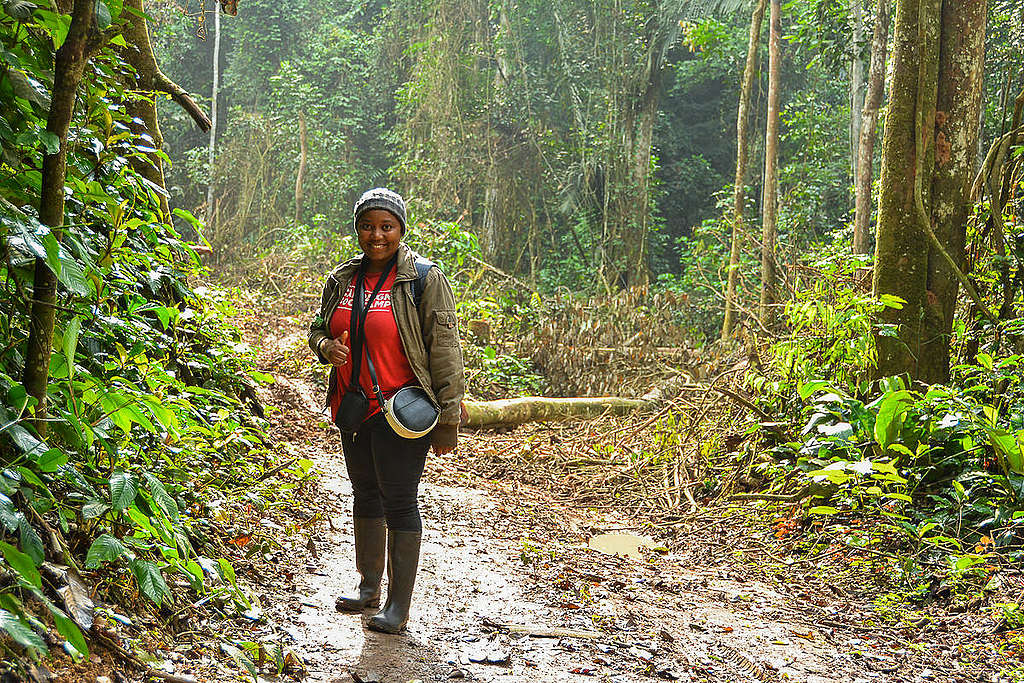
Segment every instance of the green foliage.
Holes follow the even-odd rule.
[[[121,584],[128,576],[140,595],[156,605],[177,601],[164,575],[177,572],[200,594],[208,592],[201,567],[206,541],[192,513],[206,486],[228,484],[254,466],[250,454],[261,446],[261,426],[239,399],[251,381],[251,352],[224,320],[231,313],[230,296],[217,290],[191,287],[190,281],[201,274],[195,252],[173,227],[161,221],[157,191],[135,171],[149,137],[132,132],[121,75],[127,67],[113,48],[94,57],[81,86],[69,145],[65,228],[60,238],[38,221],[41,154],[55,152],[59,141],[45,131],[54,46],[66,35],[69,17],[14,2],[0,16],[5,65],[0,72],[0,141],[3,169],[0,179],[0,355],[0,512],[2,565],[13,579],[0,588],[0,627],[32,657],[47,653],[38,616],[21,599],[30,594],[45,606],[70,653],[89,654],[82,631],[47,595],[38,569],[44,560],[80,563]],[[57,275],[59,287],[47,399],[50,423],[44,439],[30,422],[36,403],[21,383],[30,321],[33,272],[37,259]],[[60,529],[68,544],[63,556],[49,557],[39,530],[42,518]],[[120,3],[99,2],[94,19],[100,27],[117,25]],[[232,580],[222,591],[240,606],[249,604]],[[231,566],[222,559],[221,574],[228,574]]]
[[[762,377],[754,381],[755,388],[781,393],[791,392],[801,383],[820,377],[828,377],[833,385],[859,393],[868,373],[875,363],[874,334],[885,334],[888,330],[877,322],[876,314],[888,306],[898,308],[903,305],[897,298],[885,295],[877,299],[863,292],[864,285],[856,281],[864,272],[858,270],[862,261],[843,254],[827,256],[805,267],[802,277],[809,287],[797,289],[792,300],[784,304],[789,334],[772,346],[773,364],[780,372],[777,378]]]

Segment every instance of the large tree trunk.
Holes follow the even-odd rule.
[[[889,14],[890,0],[877,0],[877,8],[872,43],[868,90],[863,109],[856,171],[857,175],[855,186],[855,217],[852,252],[856,254],[868,254],[870,239],[871,198],[873,175],[873,162],[878,112],[883,98],[890,18]]]
[[[768,103],[762,216],[761,291],[759,316],[763,326],[772,327],[775,321],[776,290],[778,277],[775,252],[777,239],[777,167],[779,132],[779,84],[780,76],[781,0],[771,0],[769,43],[769,70]]]
[[[466,401],[465,405],[468,417],[465,427],[487,427],[510,426],[539,421],[555,421],[571,419],[587,419],[606,414],[611,415],[624,415],[639,411],[656,409],[658,405],[654,402],[641,399],[629,399],[616,397],[568,398],[525,397],[521,398],[491,401]]]
[[[941,16],[942,28],[935,127],[935,160],[931,191],[932,201],[930,218],[935,235],[962,272],[966,233],[966,220],[970,210],[969,190],[974,171],[979,131],[979,115],[982,97],[986,16],[986,0],[945,0]],[[927,383],[946,382],[949,377],[949,345],[960,282],[954,268],[934,246],[928,253],[927,293],[930,306],[923,320],[922,343],[917,377]]]
[[[726,340],[731,336],[736,320],[736,291],[740,256],[745,236],[744,221],[745,191],[748,156],[749,111],[757,67],[759,42],[762,24],[768,0],[759,0],[751,16],[748,49],[743,76],[737,115],[737,158],[734,184],[732,222],[732,235],[725,301],[725,313],[722,331],[722,339]]]
[[[68,34],[55,56],[54,83],[46,130],[58,138],[59,146],[57,153],[43,155],[39,215],[41,222],[49,227],[58,241],[62,239],[65,204],[67,137],[79,86],[87,63],[91,55],[100,45],[97,38],[90,31],[95,3],[91,0],[74,0]],[[47,387],[54,326],[57,280],[56,275],[41,258],[35,261],[32,309],[23,380],[27,393],[38,401],[34,411],[34,426],[41,436],[47,432]]]
[[[122,56],[135,70],[134,87],[140,94],[129,99],[126,107],[129,114],[139,122],[132,124],[133,132],[140,135],[148,134],[151,139],[149,145],[155,150],[161,150],[163,145],[153,93],[158,92],[167,93],[192,116],[199,127],[204,130],[209,128],[210,123],[205,114],[188,94],[179,86],[171,81],[158,67],[150,38],[143,0],[126,0],[125,5],[129,10],[122,15],[128,19],[121,30],[128,46],[120,51]],[[146,155],[144,159],[134,159],[131,164],[137,172],[157,187],[161,209],[167,221],[170,217],[166,193],[159,191],[165,188],[163,165],[160,155],[155,151]]]
[[[883,145],[881,187],[874,281],[875,295],[895,295],[906,302],[901,309],[888,308],[879,316],[893,334],[877,335],[878,376],[903,375],[933,383],[948,379],[948,347],[962,259],[967,180],[973,163],[978,116],[986,0],[897,0],[892,78]]]

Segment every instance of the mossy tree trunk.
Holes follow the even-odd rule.
[[[59,140],[58,152],[43,155],[39,213],[40,221],[49,227],[58,241],[62,239],[64,221],[67,139],[79,87],[88,60],[102,45],[102,37],[92,30],[95,0],[74,0],[68,34],[55,56],[53,89],[46,130]],[[57,277],[43,259],[36,259],[35,263],[29,338],[27,344],[23,383],[28,394],[37,400],[34,410],[34,426],[41,435],[46,435],[48,413],[47,390],[55,317]]]
[[[867,254],[870,246],[870,227],[874,152],[879,108],[883,100],[890,19],[890,0],[877,0],[867,91],[862,112],[855,186],[855,218],[852,251],[856,254]]]
[[[874,294],[893,295],[907,302],[901,309],[887,308],[879,316],[888,327],[876,336],[877,376],[901,375],[928,382],[941,382],[948,378],[949,336],[958,288],[957,276],[938,250],[930,246],[929,229],[955,261],[962,260],[967,181],[976,147],[981,63],[985,15],[985,0],[897,0],[889,102],[883,141],[877,242],[875,254]]]
[[[963,271],[967,219],[971,208],[969,194],[975,168],[981,103],[986,19],[986,0],[945,0],[941,17],[942,34],[939,59],[939,75],[934,135],[936,149],[931,191],[932,201],[930,217],[935,235]],[[945,382],[949,379],[950,341],[960,283],[952,265],[933,247],[928,254],[927,298],[932,304],[923,320],[922,345],[917,377],[928,383]]]
[[[737,115],[737,157],[734,183],[732,221],[732,236],[725,302],[725,312],[722,331],[722,339],[727,340],[732,334],[736,319],[736,304],[739,262],[743,244],[745,240],[744,211],[746,199],[745,190],[748,156],[749,113],[757,66],[761,29],[768,0],[759,0],[751,16],[748,50],[745,64]]]

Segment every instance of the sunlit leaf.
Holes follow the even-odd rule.
[[[4,542],[0,542],[0,551],[7,562],[20,576],[30,584],[37,588],[41,588],[41,577],[32,558],[11,545]]]

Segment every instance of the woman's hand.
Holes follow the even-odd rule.
[[[338,339],[328,339],[321,343],[321,352],[331,365],[337,367],[341,367],[347,362],[350,351],[350,349],[347,343],[349,335],[348,331],[344,331]]]
[[[438,424],[430,434],[431,443],[434,453],[440,455],[455,451],[457,444],[458,425]]]

